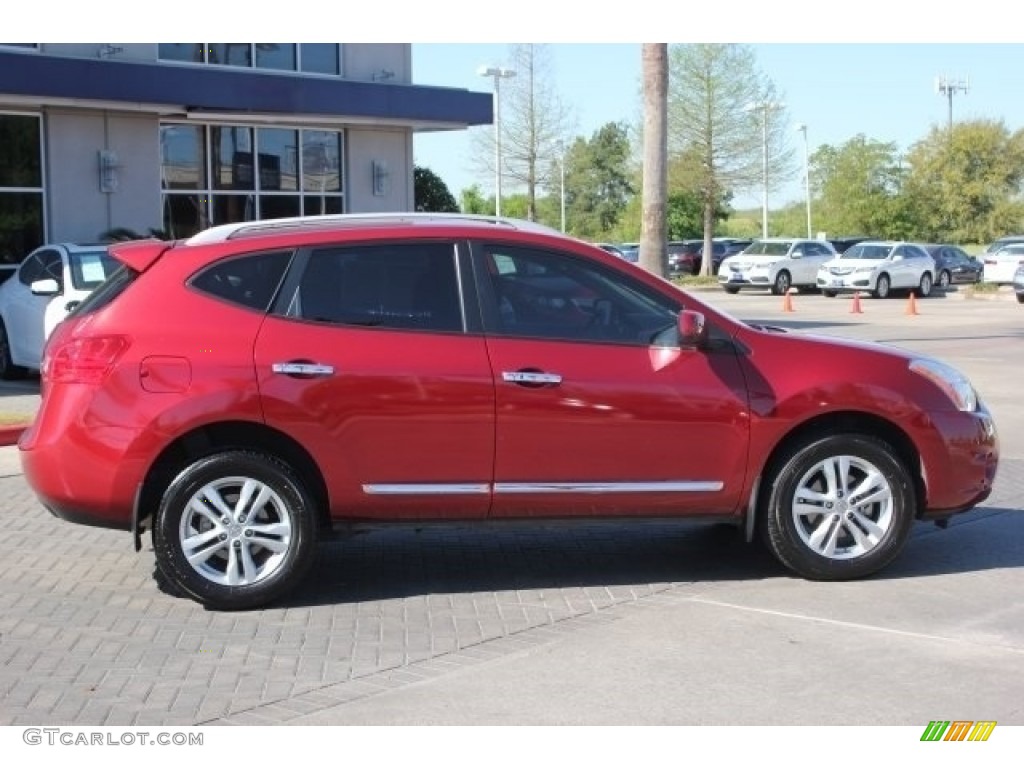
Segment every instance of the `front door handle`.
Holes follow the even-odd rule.
[[[502,372],[502,378],[505,382],[528,386],[557,385],[561,384],[562,380],[562,376],[558,374],[535,371],[521,371],[507,372]]]
[[[295,377],[320,377],[333,375],[335,370],[333,366],[315,363],[297,362],[285,362],[283,363],[273,363],[271,367],[273,372]]]

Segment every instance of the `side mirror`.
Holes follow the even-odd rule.
[[[679,312],[677,324],[680,348],[700,348],[706,344],[708,336],[704,313],[689,310],[683,310]]]
[[[40,296],[54,296],[59,294],[61,290],[57,280],[50,278],[33,281],[30,286],[30,290],[33,295]]]

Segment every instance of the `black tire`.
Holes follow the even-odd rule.
[[[926,272],[922,276],[918,287],[916,291],[918,298],[927,298],[932,294],[933,283],[931,274]]]
[[[1024,304],[1024,293],[1016,293],[1016,299],[1018,303],[1020,303]]]
[[[942,270],[940,273],[937,285],[940,289],[944,291],[950,288],[952,281],[951,273],[947,270]]]
[[[791,288],[791,277],[787,270],[780,270],[773,283],[771,289],[771,293],[774,295],[783,295]]]
[[[311,565],[319,529],[313,503],[299,479],[288,466],[273,456],[247,451],[228,451],[200,459],[182,471],[168,487],[160,504],[153,538],[157,566],[169,582],[209,608],[225,610],[247,609],[270,603],[296,586]],[[258,509],[237,508],[246,482],[252,483],[263,502]],[[191,553],[208,553],[193,566],[186,557],[184,540],[199,538]],[[221,511],[219,521],[198,511],[202,508]],[[255,524],[248,514],[259,516]]]
[[[891,284],[889,276],[883,273],[877,278],[876,285],[874,292],[874,296],[879,299],[885,299],[890,295],[891,289]]]
[[[837,294],[833,291],[822,289],[821,291],[822,295],[828,298],[835,298]]]
[[[900,554],[910,534],[916,514],[916,496],[914,483],[908,470],[892,447],[881,439],[863,434],[842,434],[816,437],[793,446],[769,473],[767,488],[771,489],[761,507],[760,519],[763,538],[772,553],[788,568],[804,578],[828,581],[854,579],[869,575],[885,567]],[[858,489],[882,499],[860,506],[848,507],[849,500]],[[845,460],[846,476],[830,490],[824,467],[830,466],[835,475]],[[875,471],[881,479],[866,488],[859,488],[866,477]],[[815,499],[805,499],[798,509],[801,488],[819,495]],[[834,500],[820,500],[820,496],[833,496]]]
[[[0,380],[16,380],[24,378],[27,374],[27,369],[23,367],[15,365],[12,359],[9,341],[5,325],[0,320]]]
[[[739,287],[724,286],[725,292],[729,294],[735,294],[739,293]]]

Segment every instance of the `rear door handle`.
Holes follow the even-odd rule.
[[[274,373],[297,377],[320,377],[333,375],[335,371],[333,366],[323,364],[299,362],[286,362],[284,363],[273,363],[271,367]]]
[[[502,372],[502,379],[506,382],[528,386],[557,385],[562,382],[562,376],[558,374],[535,371],[521,371],[507,372]]]

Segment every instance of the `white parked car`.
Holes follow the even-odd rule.
[[[1018,267],[1024,264],[1024,243],[1006,245],[995,251],[985,253],[983,257],[983,272],[982,281],[988,283],[1009,284],[1014,281],[1014,275]]]
[[[841,255],[822,265],[817,276],[817,286],[825,296],[832,297],[841,292],[870,292],[877,298],[887,298],[893,290],[913,290],[922,298],[930,296],[934,284],[936,269],[935,262],[924,248],[914,243],[886,241],[866,241],[852,246]]]
[[[107,254],[107,246],[62,243],[41,246],[26,257],[15,273],[0,285],[0,379],[12,379],[24,376],[28,369],[38,370],[45,341],[59,322],[110,275],[119,264]]]
[[[739,253],[726,258],[720,263],[717,279],[726,292],[735,294],[743,287],[769,287],[774,295],[785,294],[791,287],[814,287],[819,266],[837,255],[831,244],[822,240],[785,238],[767,238],[756,240]]]

